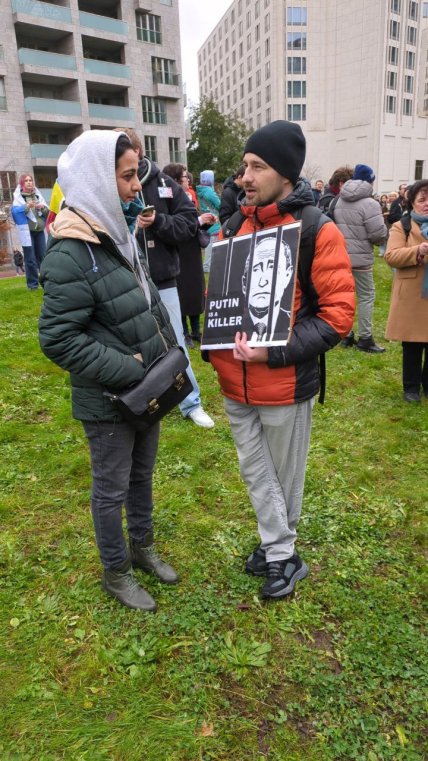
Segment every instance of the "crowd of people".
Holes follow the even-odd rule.
[[[323,396],[323,355],[337,344],[375,355],[385,351],[373,338],[374,277],[374,244],[378,246],[395,274],[386,337],[403,344],[403,391],[406,402],[420,402],[421,390],[428,398],[428,179],[376,198],[373,192],[375,172],[366,164],[338,167],[327,184],[318,179],[313,190],[302,174],[306,153],[306,141],[299,124],[279,120],[256,130],[245,143],[242,162],[217,194],[212,170],[203,170],[194,189],[189,169],[181,163],[170,163],[162,170],[144,154],[140,138],[133,129],[91,130],[77,137],[59,158],[55,210],[49,213],[47,247],[44,229],[49,210],[31,175],[22,175],[14,197],[14,219],[19,227],[28,288],[43,287],[43,304],[39,322],[39,343],[46,356],[70,374],[73,416],[81,422],[88,442],[92,475],[91,508],[105,591],[127,607],[153,611],[157,603],[136,580],[133,569],[139,568],[168,584],[177,584],[180,574],[156,552],[153,512],[152,480],[160,432],[159,422],[141,432],[121,416],[106,391],[118,393],[140,381],[169,348],[179,345],[189,359],[188,373],[193,389],[180,405],[182,416],[205,430],[215,423],[202,406],[200,389],[192,368],[189,351],[201,342],[201,315],[204,311],[205,275],[210,269],[213,243],[229,236],[242,236],[301,220],[300,259],[293,294],[293,328],[286,344],[253,346],[245,330],[236,331],[234,349],[211,349],[202,356],[216,371],[238,456],[241,474],[256,516],[260,541],[244,563],[246,572],[264,578],[260,593],[264,599],[286,598],[310,570],[296,547],[314,402],[318,393]],[[261,246],[259,269],[261,278],[272,261]],[[128,543],[122,529],[122,508],[126,510]],[[358,304],[358,338],[354,333],[355,300]]]

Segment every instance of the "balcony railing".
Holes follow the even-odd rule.
[[[121,64],[93,59],[85,59],[84,62],[85,73],[101,75],[108,77],[114,77],[127,79],[131,79],[131,70],[129,66]]]
[[[24,100],[26,112],[31,112],[55,114],[67,116],[81,116],[81,108],[80,103],[76,101],[31,97],[26,97]]]
[[[76,60],[74,56],[47,52],[26,48],[19,48],[18,53],[19,60],[21,64],[26,64],[45,67],[52,69],[63,69],[71,71],[77,71]]]
[[[80,24],[81,26],[125,36],[128,36],[128,24],[120,20],[104,16],[81,11],[79,12]]]
[[[31,151],[31,155],[33,159],[58,159],[61,154],[67,149],[67,145],[57,144],[47,144],[35,143],[30,145]]]
[[[89,103],[89,116],[95,118],[107,119],[118,124],[125,121],[130,122],[134,122],[134,110],[130,108],[121,106],[112,106],[100,104],[95,104]]]
[[[40,18],[45,19],[70,23],[72,21],[70,9],[62,6],[41,2],[37,0],[11,0],[12,11],[15,13],[22,13]]]

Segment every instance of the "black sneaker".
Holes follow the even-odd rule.
[[[260,591],[263,598],[281,598],[291,594],[293,592],[296,582],[305,578],[309,572],[309,568],[296,552],[290,559],[275,561],[268,563],[267,579],[265,584]]]
[[[345,338],[341,340],[340,345],[344,348],[349,348],[353,346],[355,342],[355,338],[354,333],[352,330]]]
[[[257,576],[266,576],[268,569],[268,565],[266,559],[266,553],[259,544],[250,555],[246,562],[245,571],[250,574]]]

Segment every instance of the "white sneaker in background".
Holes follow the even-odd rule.
[[[190,412],[187,417],[195,424],[203,428],[213,428],[215,424],[208,414],[205,412],[201,406],[199,406]]]

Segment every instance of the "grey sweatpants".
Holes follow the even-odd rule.
[[[372,318],[375,299],[375,288],[372,268],[365,270],[352,268],[352,272],[355,282],[358,310],[358,334],[359,338],[369,338],[372,334]]]
[[[225,398],[225,409],[228,416],[239,459],[241,475],[248,489],[249,496],[257,516],[261,547],[265,549],[268,562],[285,559],[293,555],[302,503],[307,455],[309,444],[314,399],[298,404],[283,406],[250,406]]]

